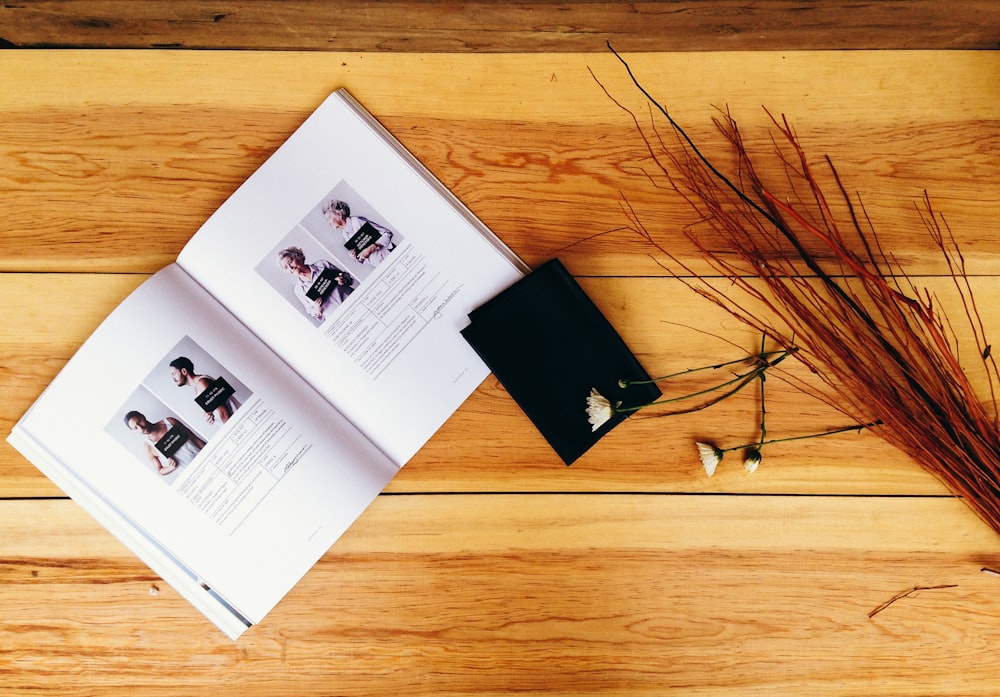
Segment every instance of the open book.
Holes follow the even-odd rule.
[[[104,321],[15,427],[8,440],[32,462],[233,639],[261,619],[316,562],[489,373],[460,334],[470,311],[523,276],[524,264],[343,90],[330,96],[277,152],[204,224],[173,263],[142,285]]]

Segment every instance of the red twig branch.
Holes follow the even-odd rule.
[[[950,230],[924,192],[920,217],[944,259],[975,347],[974,362],[986,379],[985,395],[978,393],[959,358],[959,339],[930,290],[918,287],[882,245],[862,203],[853,201],[829,158],[823,158],[833,185],[829,196],[787,119],[772,116],[771,150],[763,154],[751,153],[733,116],[721,110],[714,122],[734,155],[732,164],[725,168],[710,161],[666,109],[645,90],[622,59],[634,84],[648,99],[651,117],[648,124],[616,100],[642,135],[653,166],[644,175],[659,188],[675,191],[692,209],[695,221],[683,231],[720,281],[698,272],[677,258],[627,203],[624,210],[632,229],[657,253],[658,263],[693,290],[795,353],[823,382],[826,400],[860,423],[882,422],[876,432],[938,477],[992,527],[1000,532],[1000,443],[997,395],[1000,390],[1000,376],[965,270],[965,262]]]
[[[910,596],[920,591],[952,588],[957,587],[957,584],[944,584],[946,585],[926,586],[917,586],[897,594],[881,604],[868,613],[868,617],[872,618],[889,607],[894,603],[902,599]]]

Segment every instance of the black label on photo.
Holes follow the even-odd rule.
[[[311,300],[315,300],[320,299],[324,301],[329,297],[337,283],[337,279],[342,276],[342,272],[335,269],[325,269],[315,281],[306,293],[306,297]]]
[[[383,236],[371,223],[365,222],[361,227],[345,244],[345,248],[356,256],[365,249],[378,241]]]
[[[212,381],[207,388],[195,397],[195,401],[206,413],[211,412],[221,406],[224,406],[234,394],[236,390],[221,376]]]
[[[178,425],[174,425],[168,431],[160,440],[156,442],[154,447],[167,458],[172,458],[177,451],[189,440],[189,435],[185,429]]]

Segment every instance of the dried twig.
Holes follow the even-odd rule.
[[[1000,533],[1000,437],[997,398],[1000,375],[965,273],[964,259],[944,218],[935,211],[925,191],[920,217],[944,260],[976,347],[974,368],[986,379],[985,394],[978,394],[958,357],[958,340],[930,290],[918,287],[882,245],[862,203],[849,194],[829,157],[822,164],[833,186],[829,195],[786,118],[769,115],[773,129],[771,149],[762,156],[748,150],[736,121],[728,111],[720,111],[715,125],[729,146],[735,161],[727,169],[709,160],[663,106],[644,89],[621,57],[615,52],[652,108],[648,122],[615,100],[630,115],[646,144],[653,167],[645,175],[659,187],[677,192],[693,209],[696,221],[684,233],[711,267],[712,274],[699,273],[674,255],[667,243],[641,223],[639,214],[628,205],[623,208],[631,226],[667,263],[662,265],[682,283],[795,354],[820,379],[826,400],[858,423],[881,423],[876,432],[935,475],[993,528]],[[770,157],[768,167],[756,166]],[[701,233],[711,231],[710,243]]]
[[[945,585],[927,586],[917,586],[897,594],[868,613],[868,617],[871,618],[883,611],[897,601],[910,596],[919,591],[930,590],[944,589],[957,587],[957,584],[943,584]]]

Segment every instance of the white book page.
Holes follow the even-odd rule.
[[[521,277],[527,268],[502,243],[347,95],[338,91],[211,217],[181,253],[179,263],[402,467],[489,373],[487,368],[460,335],[471,311]]]
[[[177,559],[193,577],[194,586],[229,605],[250,622],[258,622],[368,506],[398,469],[388,458],[175,265],[171,265],[141,286],[101,325],[18,424],[12,443],[20,441],[54,480],[85,501],[87,509],[100,508],[96,516],[170,582],[178,576],[169,559]]]

